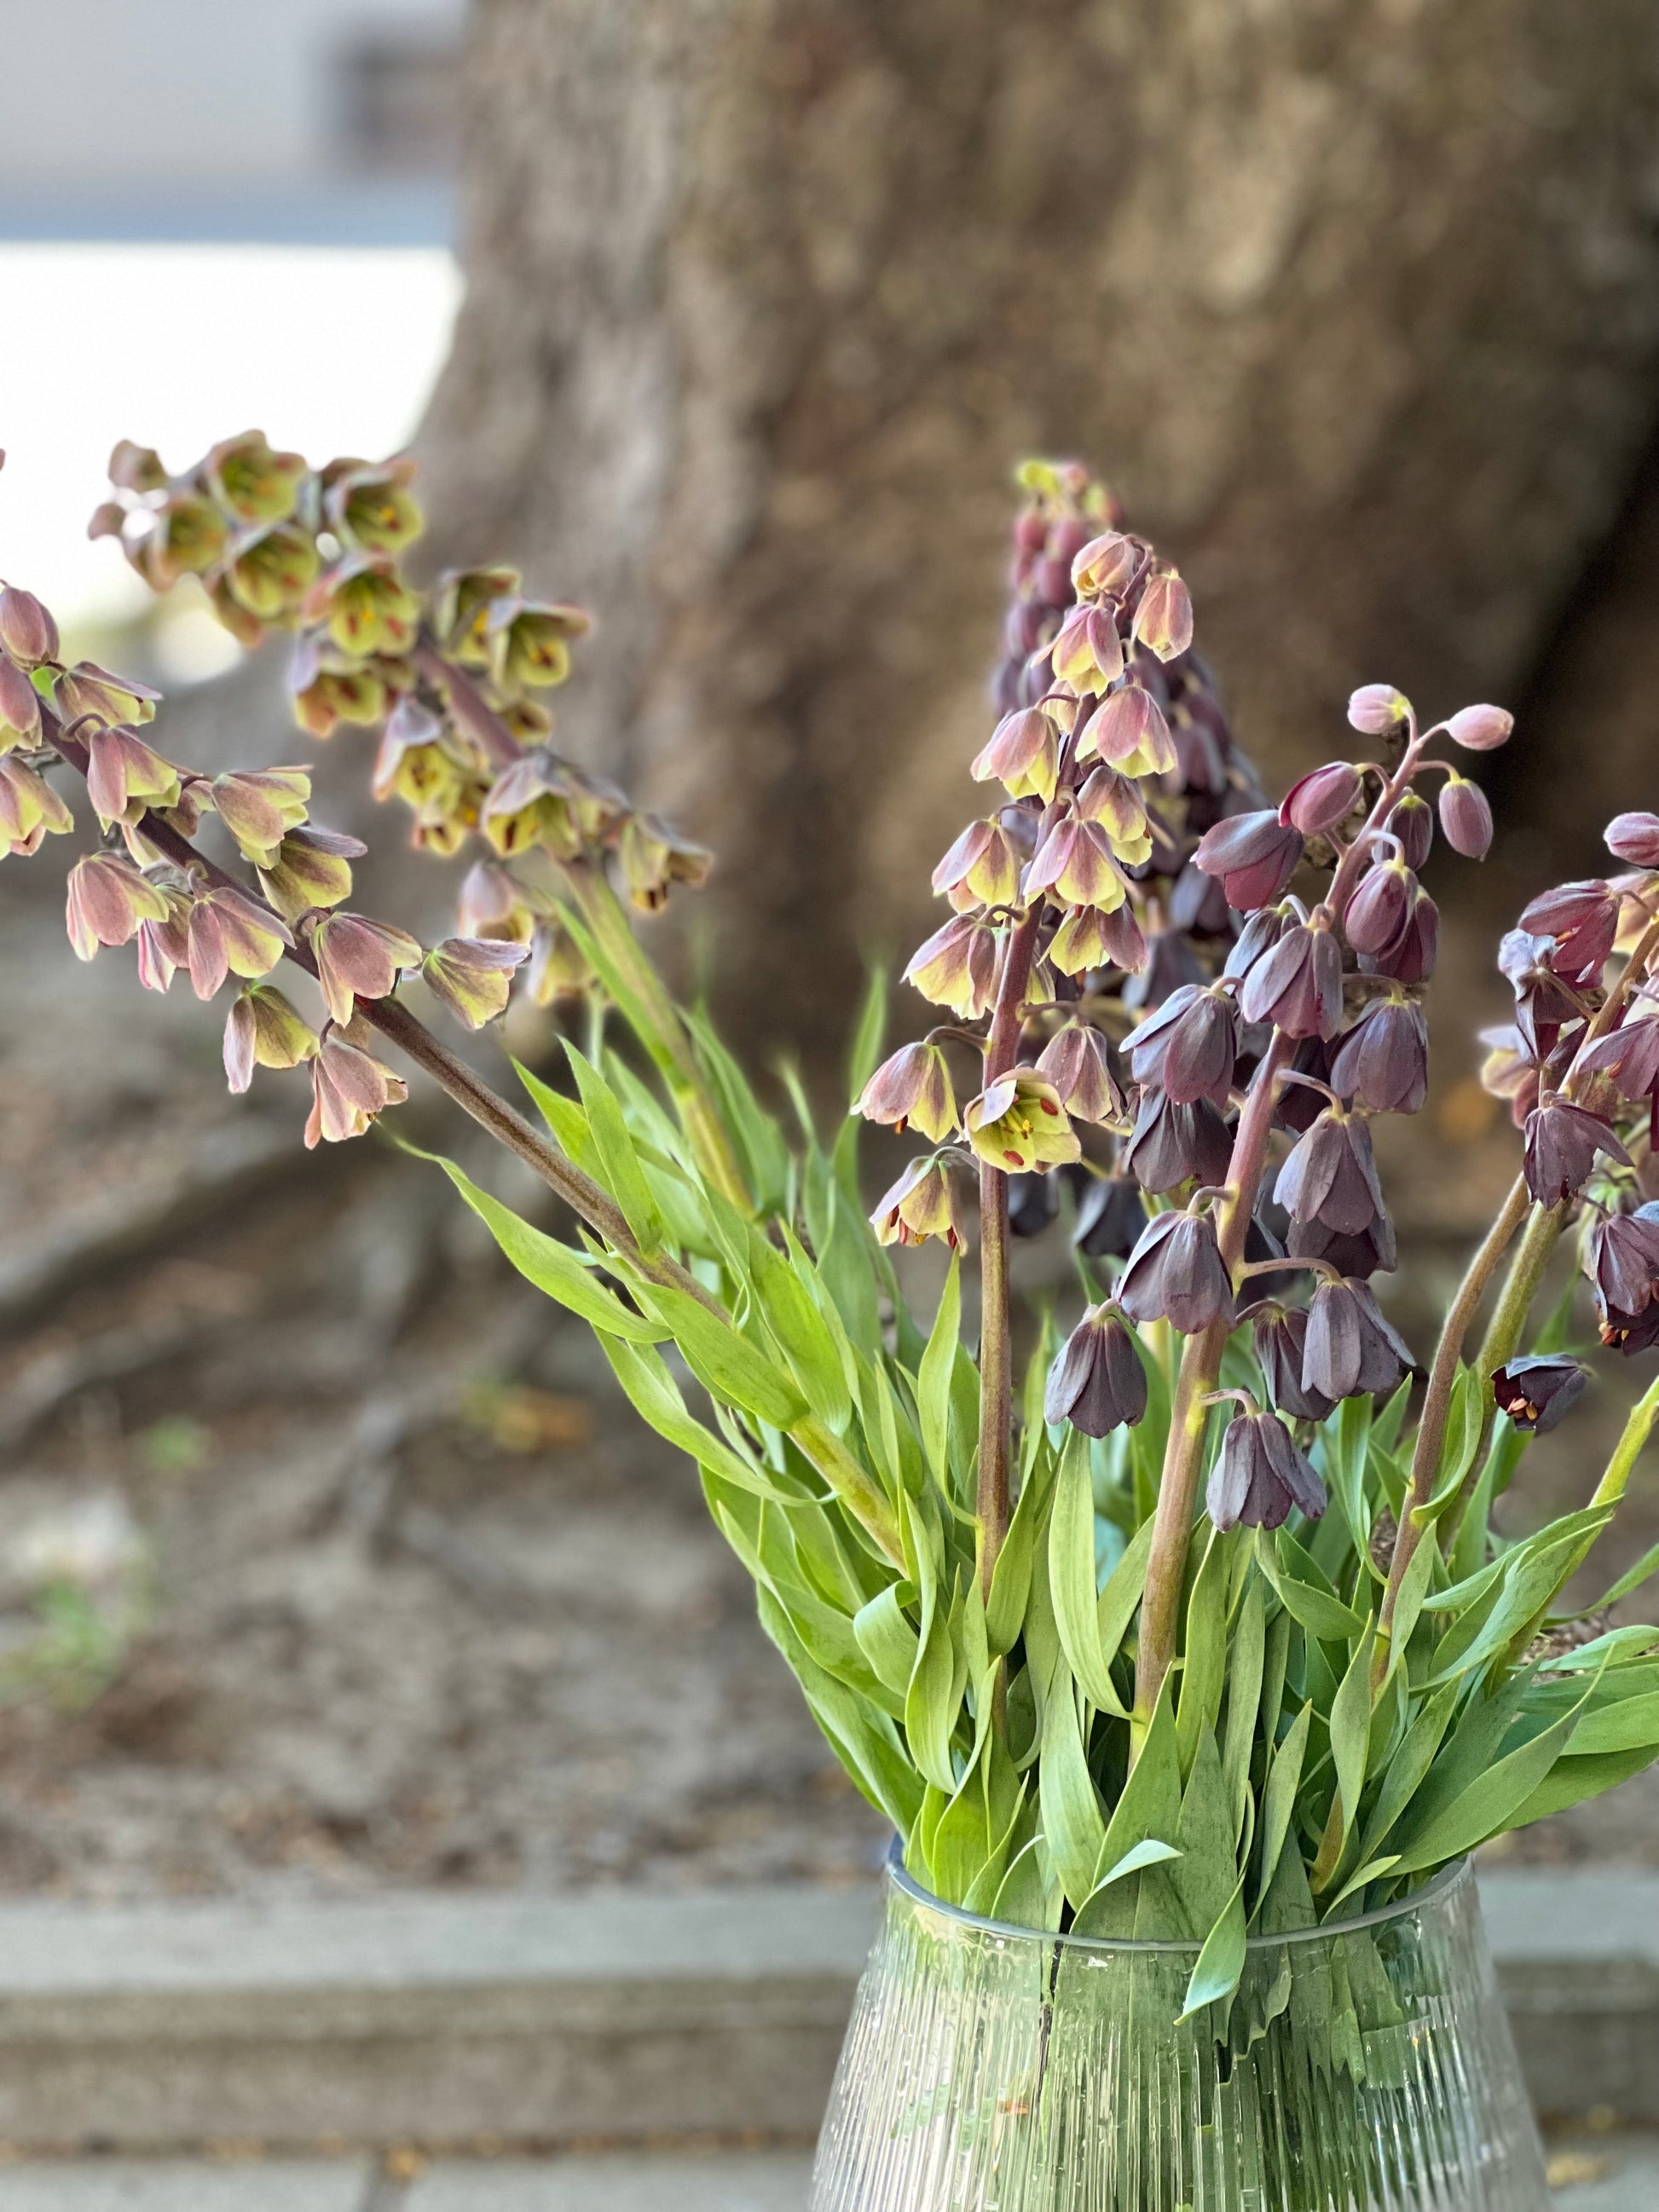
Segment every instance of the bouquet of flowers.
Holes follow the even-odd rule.
[[[1540,1298],[1554,1248],[1571,1239],[1611,1353],[1630,1358],[1659,1341],[1659,815],[1621,815],[1607,834],[1619,873],[1546,891],[1499,950],[1516,1005],[1486,1069],[1523,1133],[1523,1163],[1420,1366],[1375,1296],[1396,1243],[1372,1154],[1371,1119],[1422,1108],[1438,912],[1419,878],[1435,837],[1477,860],[1492,836],[1489,805],[1459,763],[1510,738],[1510,716],[1477,704],[1430,725],[1385,684],[1349,702],[1358,749],[1267,799],[1194,647],[1188,589],[1081,466],[1026,467],[994,726],[971,767],[988,800],[933,873],[951,914],[905,970],[941,1022],[883,1060],[879,989],[857,1031],[854,1117],[826,1136],[797,1087],[788,1128],[764,1107],[702,1014],[674,1003],[629,924],[710,865],[705,852],[554,748],[546,694],[565,678],[584,616],[531,598],[509,568],[467,568],[417,591],[401,564],[422,526],[407,463],[310,465],[250,433],[179,475],[125,444],[95,520],[158,592],[194,575],[237,639],[293,631],[295,714],[318,740],[344,722],[380,727],[374,789],[411,810],[416,843],[445,855],[474,846],[455,935],[432,947],[350,905],[358,842],[312,823],[304,766],[198,775],[158,750],[154,691],[61,652],[50,613],[20,587],[0,592],[0,848],[23,854],[76,826],[64,787],[82,778],[101,836],[70,872],[67,921],[79,955],[132,943],[145,987],[230,989],[224,1064],[236,1091],[259,1068],[309,1070],[308,1144],[356,1137],[406,1095],[387,1048],[424,1072],[544,1180],[574,1218],[563,1237],[522,1218],[446,1163],[516,1269],[590,1326],[634,1407],[697,1467],[712,1516],[755,1578],[761,1617],[848,1771],[897,1829],[910,1873],[939,1898],[1035,1929],[1178,1938],[1200,1947],[1187,2005],[1225,2004],[1253,1933],[1299,1929],[1393,1900],[1490,1838],[1612,1786],[1659,1755],[1659,1628],[1599,1624],[1659,1565],[1656,1550],[1583,1609],[1562,1595],[1613,1516],[1659,1406],[1656,1383],[1576,1510],[1515,1541],[1492,1519],[1533,1436],[1561,1422],[1587,1384],[1567,1293]],[[564,1089],[520,1071],[539,1127],[432,1033],[410,997],[476,1030],[501,1014],[516,982],[541,1003],[585,997],[590,1018]],[[1047,1315],[1022,1376],[1013,1361],[1009,1238],[1048,1231],[1064,1201],[1086,1305],[1064,1334]],[[866,1220],[855,1151],[858,1116],[915,1134],[917,1154]],[[950,1257],[932,1312],[914,1313],[892,1249],[936,1239]],[[309,1012],[270,980],[283,962],[306,979]],[[964,1278],[977,1271],[977,1323],[964,1340]]]

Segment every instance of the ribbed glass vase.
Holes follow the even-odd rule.
[[[817,2151],[812,2212],[1548,2212],[1542,2161],[1482,1926],[1474,1877],[1464,1863],[1399,1906],[1299,1935],[1251,1941],[1242,1984],[1224,2021],[1215,2008],[1179,2021],[1195,1946],[1053,1937],[985,1921],[933,1899],[890,1866],[884,1925],[863,1978]]]

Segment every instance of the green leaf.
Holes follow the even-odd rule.
[[[1096,1884],[1091,1898],[1127,1875],[1148,1867],[1178,1860],[1182,1855],[1176,1847],[1153,1838],[1147,1838],[1125,1853]]]
[[[1139,1756],[1131,1770],[1103,1835],[1074,1929],[1078,1934],[1112,1937],[1131,1936],[1135,1931],[1141,1891],[1146,1883],[1160,1883],[1164,1878],[1154,1867],[1145,1868],[1128,1889],[1106,1893],[1100,1888],[1103,1876],[1149,1838],[1166,1843],[1178,1833],[1182,1812],[1182,1787],[1176,1742],[1171,1682],[1167,1676]]]
[[[1118,1656],[1132,1619],[1142,1599],[1155,1527],[1150,1518],[1139,1526],[1107,1581],[1100,1595],[1097,1613],[1099,1645],[1108,1664]]]
[[[760,1106],[744,1074],[702,1014],[687,1010],[683,1018],[694,1039],[698,1057],[717,1096],[724,1121],[737,1141],[747,1169],[750,1186],[764,1212],[786,1212],[789,1164],[787,1152],[775,1121]]]
[[[1339,1498],[1356,1550],[1363,1561],[1368,1559],[1367,1542],[1370,1527],[1370,1512],[1364,1484],[1374,1404],[1368,1395],[1345,1399],[1322,1429],[1332,1492]]]
[[[1246,1922],[1243,1902],[1243,1873],[1240,1872],[1227,1903],[1205,1940],[1187,1989],[1181,2019],[1185,2020],[1212,2002],[1225,2001],[1234,1994],[1241,1979],[1246,1959]]]
[[[961,1304],[960,1259],[953,1253],[918,1376],[918,1412],[923,1448],[928,1467],[942,1489],[950,1489],[949,1446],[951,1385],[960,1336]]]
[[[1183,1778],[1193,1773],[1200,1743],[1211,1736],[1219,1716],[1225,1677],[1227,1654],[1225,1603],[1229,1549],[1228,1540],[1212,1528],[1188,1603],[1182,1666],[1176,1710],[1177,1747]]]
[[[804,1276],[811,1268],[803,1254],[799,1260],[785,1257],[751,1224],[749,1234],[750,1276],[765,1326],[781,1351],[789,1370],[813,1412],[839,1436],[845,1433],[852,1415],[852,1405],[837,1337],[830,1333]]]
[[[877,1282],[872,1260],[872,1237],[867,1223],[837,1186],[830,1185],[829,1194],[831,1227],[828,1239],[817,1250],[819,1275],[836,1307],[853,1345],[868,1358],[880,1355],[882,1345]]]
[[[1046,1840],[1039,1832],[1013,1856],[996,1894],[990,1916],[996,1922],[1025,1929],[1058,1930],[1065,1901],[1060,1886],[1045,1881]]]
[[[902,1697],[907,1694],[916,1667],[919,1648],[918,1632],[905,1616],[898,1584],[891,1584],[866,1602],[853,1619],[854,1632],[877,1678]]]
[[[1478,1449],[1485,1420],[1485,1383],[1474,1368],[1460,1361],[1451,1395],[1433,1487],[1427,1503],[1413,1510],[1413,1518],[1420,1527],[1438,1519],[1458,1497]]]
[[[1403,1830],[1397,1874],[1402,1876],[1437,1866],[1460,1856],[1510,1826],[1521,1807],[1540,1788],[1576,1729],[1583,1704],[1591,1692],[1587,1689],[1581,1702],[1561,1719],[1492,1765],[1480,1769],[1436,1815],[1419,1826]]]
[[[856,1101],[880,1060],[886,1032],[890,1001],[887,974],[877,966],[870,969],[866,988],[850,1045],[848,1071],[850,1097]]]
[[[1012,1650],[1023,1629],[1030,1598],[1035,1552],[1049,1486],[1040,1468],[1034,1468],[1021,1490],[1006,1537],[994,1565],[987,1606],[987,1637],[992,1654],[1001,1657]]]
[[[651,1427],[705,1468],[737,1486],[787,1508],[814,1501],[799,1499],[718,1438],[690,1414],[665,1364],[654,1350],[601,1334],[600,1346],[633,1406]]]
[[[1250,1771],[1255,1732],[1263,1683],[1266,1643],[1266,1585],[1259,1574],[1251,1571],[1240,1603],[1227,1661],[1227,1711],[1223,1750],[1224,1790],[1232,1814],[1235,1844],[1241,1835],[1250,1800]]]
[[[1329,1726],[1333,1759],[1336,1770],[1343,1835],[1355,1826],[1366,1774],[1372,1711],[1370,1674],[1375,1632],[1374,1623],[1368,1621],[1333,1702]]]
[[[646,1318],[626,1307],[598,1280],[590,1265],[569,1248],[521,1218],[475,1184],[453,1164],[440,1158],[439,1164],[470,1206],[486,1223],[507,1260],[528,1280],[598,1330],[634,1344],[655,1344],[672,1333],[667,1326]]]
[[[757,1593],[761,1625],[798,1678],[813,1717],[862,1794],[903,1835],[908,1835],[921,1809],[921,1790],[913,1766],[904,1756],[890,1723],[811,1660],[775,1598],[763,1588]]]
[[[1045,1702],[1038,1784],[1043,1830],[1066,1895],[1079,1908],[1091,1893],[1106,1832],[1095,1786],[1089,1771],[1080,1730],[1074,1686],[1063,1674]]]
[[[805,1397],[793,1379],[724,1316],[713,1313],[689,1293],[641,1279],[635,1294],[669,1328],[693,1373],[712,1395],[738,1407],[781,1430],[787,1430],[807,1410]]]
[[[1382,1773],[1379,1794],[1360,1844],[1360,1855],[1369,1860],[1376,1856],[1430,1771],[1454,1715],[1461,1692],[1458,1684],[1451,1683],[1424,1701]]]
[[[1536,1790],[1521,1804],[1506,1825],[1511,1829],[1522,1828],[1621,1784],[1652,1764],[1659,1753],[1659,1746],[1650,1745],[1623,1751],[1589,1756],[1563,1755]]]
[[[1371,1423],[1370,1433],[1373,1439],[1383,1450],[1391,1453],[1395,1449],[1401,1428],[1412,1392],[1412,1381],[1408,1376],[1397,1388],[1381,1413],[1376,1414]]]
[[[579,1103],[555,1091],[532,1071],[514,1060],[514,1065],[522,1084],[540,1112],[556,1143],[575,1165],[597,1181],[603,1178],[603,1164],[599,1148],[589,1127],[587,1117]]]
[[[1347,1881],[1334,1899],[1326,1914],[1327,1920],[1333,1920],[1338,1917],[1341,1906],[1354,1894],[1393,1869],[1399,1863],[1396,1856],[1388,1855],[1363,1864]]]
[[[1365,1620],[1328,1591],[1306,1577],[1307,1571],[1318,1573],[1307,1554],[1285,1539],[1284,1531],[1257,1530],[1256,1558],[1265,1577],[1294,1620],[1315,1639],[1347,1644],[1364,1632]],[[1301,1574],[1281,1564],[1280,1547],[1293,1557],[1300,1553]]]
[[[1091,1705],[1121,1718],[1127,1716],[1109,1674],[1107,1657],[1101,1647],[1095,1569],[1095,1516],[1087,1437],[1070,1430],[1062,1454],[1050,1519],[1048,1552],[1049,1584],[1060,1641],[1071,1669]]]
[[[1224,1911],[1237,1877],[1237,1854],[1231,1808],[1224,1794],[1220,1753],[1213,1734],[1206,1729],[1196,1746],[1191,1772],[1185,1783],[1176,1834],[1183,1856],[1170,1877],[1192,1934],[1207,1934]]]
[[[1652,1547],[1591,1606],[1583,1609],[1587,1613],[1604,1610],[1629,1595],[1659,1572],[1659,1542]]]
[[[1273,1753],[1262,1796],[1261,1869],[1258,1910],[1273,1884],[1290,1827],[1306,1754],[1313,1717],[1311,1702],[1302,1705],[1285,1738]]]
[[[617,1204],[642,1251],[650,1254],[660,1248],[664,1228],[620,1105],[610,1085],[568,1037],[563,1040],[566,1054],[574,1073],[590,1132],[601,1162],[599,1179]]]

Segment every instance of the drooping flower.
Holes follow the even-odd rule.
[[[1290,1255],[1294,1259],[1322,1261],[1348,1278],[1363,1280],[1379,1272],[1391,1273],[1397,1265],[1396,1240],[1391,1218],[1386,1212],[1377,1214],[1364,1230],[1354,1234],[1337,1231],[1319,1222],[1291,1222],[1286,1243]]]
[[[1349,762],[1335,762],[1310,772],[1291,786],[1279,810],[1279,822],[1293,827],[1305,837],[1326,835],[1338,827],[1352,813],[1360,797],[1362,785],[1358,770]]]
[[[981,906],[1009,904],[1019,893],[1020,862],[1008,833],[998,818],[975,820],[965,828],[933,871],[932,883],[934,892],[948,896],[953,908],[961,913]]]
[[[905,976],[930,1002],[949,1007],[964,1020],[976,1020],[988,1012],[995,988],[997,938],[995,929],[975,917],[957,915],[932,934],[916,951],[904,971]]]
[[[989,741],[971,764],[970,772],[976,781],[1000,781],[1012,799],[1034,796],[1047,805],[1054,797],[1058,771],[1057,735],[1054,723],[1047,714],[1036,708],[1024,708],[1007,714],[999,723]]]
[[[1604,1314],[1613,1310],[1631,1317],[1643,1312],[1659,1292],[1659,1203],[1648,1202],[1629,1214],[1612,1214],[1595,1220],[1584,1241],[1582,1266]]]
[[[1362,1115],[1328,1107],[1299,1139],[1280,1168],[1273,1195],[1296,1222],[1316,1221],[1342,1235],[1358,1236],[1387,1210],[1376,1170],[1369,1127]]]
[[[37,851],[47,834],[67,834],[74,829],[74,817],[66,802],[45,776],[15,755],[0,757],[0,854],[27,856]]]
[[[1150,691],[1139,684],[1128,683],[1109,694],[1092,714],[1079,735],[1078,757],[1081,760],[1097,757],[1129,779],[1170,774],[1178,763],[1166,716]]]
[[[1190,649],[1194,631],[1193,610],[1189,591],[1177,572],[1160,568],[1146,581],[1136,611],[1133,629],[1133,639],[1150,648],[1162,662],[1173,659]]]
[[[933,1237],[942,1237],[952,1249],[961,1249],[963,1240],[957,1215],[951,1179],[945,1161],[938,1156],[915,1158],[877,1206],[870,1218],[882,1244],[915,1245]]]
[[[310,910],[336,907],[350,896],[354,879],[349,861],[364,856],[368,847],[356,837],[310,824],[291,830],[283,838],[270,863],[258,867],[260,884],[269,902],[288,921],[294,921]]]
[[[1150,1085],[1140,1092],[1133,1132],[1121,1154],[1122,1164],[1144,1189],[1155,1194],[1170,1192],[1189,1182],[1219,1183],[1226,1178],[1233,1142],[1218,1109],[1206,1098],[1183,1103]]]
[[[294,512],[307,471],[304,458],[296,453],[274,451],[262,432],[255,430],[221,441],[210,450],[203,470],[216,501],[245,520],[268,521],[283,520]],[[129,447],[125,457],[129,465],[118,477],[113,459],[111,472],[120,482],[155,457]]]
[[[1241,1525],[1273,1528],[1283,1524],[1293,1505],[1311,1520],[1323,1515],[1328,1503],[1325,1486],[1275,1413],[1243,1413],[1229,1423],[1206,1490],[1206,1508],[1214,1528],[1223,1532]]]
[[[1366,873],[1343,915],[1343,930],[1355,952],[1373,955],[1385,951],[1402,933],[1419,890],[1415,876],[1405,862],[1396,857],[1374,866]]]
[[[325,1027],[311,1061],[314,1101],[305,1128],[305,1144],[309,1150],[320,1142],[344,1141],[363,1134],[386,1107],[405,1101],[408,1086],[368,1052],[331,1024]]]
[[[1102,766],[1093,770],[1075,796],[1075,811],[1081,818],[1097,823],[1105,833],[1115,858],[1126,867],[1139,867],[1152,858],[1153,848],[1148,815],[1136,784],[1115,769]]]
[[[1420,1110],[1426,1096],[1428,1071],[1426,1023],[1421,1006],[1401,988],[1371,1000],[1336,1045],[1330,1061],[1330,1082],[1339,1094],[1370,1111],[1413,1114]]]
[[[1438,811],[1441,827],[1452,848],[1464,857],[1483,860],[1492,843],[1494,827],[1491,805],[1483,790],[1471,781],[1455,774],[1449,776],[1439,794]]]
[[[1048,947],[1047,957],[1051,965],[1062,975],[1077,975],[1097,968],[1116,968],[1133,976],[1145,971],[1150,957],[1146,939],[1127,901],[1111,912],[1089,906],[1074,908],[1065,916]]]
[[[88,763],[86,776],[88,795],[105,830],[118,822],[136,821],[149,806],[163,810],[176,805],[180,794],[179,772],[127,726],[102,726],[91,728],[87,738]]]
[[[58,661],[60,638],[55,621],[42,602],[33,594],[18,586],[0,585],[0,648],[25,674]]]
[[[422,527],[422,513],[409,488],[416,471],[413,461],[405,458],[375,465],[348,461],[334,462],[323,472],[325,517],[342,541],[373,551],[398,552],[418,536]]]
[[[143,921],[162,921],[168,916],[168,902],[163,891],[149,881],[124,854],[102,850],[80,858],[70,870],[67,885],[66,917],[70,945],[80,960],[91,961],[100,946],[121,945],[131,939]]]
[[[1524,1170],[1528,1188],[1536,1202],[1549,1208],[1562,1205],[1577,1194],[1589,1176],[1597,1157],[1605,1155],[1629,1165],[1629,1157],[1607,1121],[1588,1111],[1559,1098],[1534,1109],[1526,1120]]]
[[[1113,616],[1103,608],[1079,604],[1066,617],[1050,649],[1049,657],[1055,678],[1081,696],[1103,694],[1122,674],[1124,661],[1121,642]]]
[[[1383,829],[1399,841],[1401,860],[1413,872],[1419,872],[1428,860],[1433,844],[1435,817],[1426,800],[1414,790],[1407,790],[1391,809],[1384,820]]]
[[[1007,1218],[1010,1233],[1018,1238],[1031,1238],[1044,1233],[1058,1212],[1058,1175],[1046,1170],[1010,1176],[1007,1182]]]
[[[990,1164],[1006,1171],[1030,1172],[1034,1169],[1063,1164],[1080,1158],[1080,1145],[1054,1085],[1030,1067],[1018,1067],[992,1083],[963,1109],[963,1127],[974,1152]]]
[[[1051,1364],[1045,1386],[1044,1419],[1052,1426],[1066,1422],[1083,1434],[1100,1438],[1121,1425],[1136,1425],[1145,1415],[1148,1401],[1147,1378],[1132,1338],[1115,1309],[1103,1303],[1088,1310]]]
[[[1302,1382],[1304,1389],[1316,1392],[1334,1402],[1355,1395],[1391,1392],[1415,1364],[1412,1352],[1382,1315],[1368,1285],[1346,1277],[1340,1282],[1321,1282],[1310,1305],[1305,1337]]]
[[[1535,937],[1547,937],[1555,940],[1549,963],[1555,975],[1569,984],[1583,985],[1596,981],[1612,951],[1617,933],[1620,902],[1603,879],[1583,879],[1557,887],[1532,900],[1519,915],[1518,928]]]
[[[1306,1310],[1268,1303],[1258,1308],[1252,1317],[1253,1344],[1272,1404],[1280,1412],[1294,1419],[1322,1420],[1333,1410],[1334,1401],[1317,1390],[1307,1389],[1302,1380],[1308,1317]]]
[[[1205,831],[1194,856],[1198,867],[1222,881],[1230,906],[1243,913],[1269,905],[1281,896],[1303,858],[1304,841],[1299,830],[1280,821],[1276,810],[1267,810],[1231,817]]]
[[[529,945],[497,939],[456,937],[445,939],[426,956],[420,967],[422,979],[453,1014],[470,1030],[477,1030],[503,1013],[509,1000],[514,971],[531,956]]]
[[[1138,1083],[1159,1086],[1175,1101],[1188,1104],[1204,1097],[1224,1109],[1230,1100],[1238,1048],[1238,1015],[1231,994],[1218,988],[1188,985],[1176,990],[1127,1040],[1131,1069]]]
[[[243,771],[219,775],[212,784],[213,805],[246,858],[263,871],[275,867],[284,837],[305,823],[310,796],[310,769],[306,766]]]
[[[256,1066],[276,1069],[289,1069],[313,1057],[318,1050],[318,1037],[278,988],[257,983],[242,991],[233,1002],[227,1020],[223,1046],[223,1058],[229,1090],[239,1094],[248,1091]]]
[[[19,744],[30,749],[38,744],[41,736],[40,696],[21,669],[9,660],[0,655],[0,753]]]
[[[117,675],[90,661],[81,661],[58,676],[53,689],[54,701],[66,725],[91,715],[106,725],[133,726],[149,723],[162,694],[136,679]]]
[[[1091,1177],[1079,1201],[1073,1236],[1074,1247],[1091,1257],[1128,1257],[1146,1225],[1148,1217],[1138,1184],[1126,1176]]]
[[[631,903],[641,911],[658,912],[666,902],[672,884],[680,882],[696,889],[706,880],[714,861],[711,852],[653,813],[631,815],[623,826],[617,849],[623,879]],[[574,793],[580,826],[580,794]]]
[[[582,842],[573,810],[569,775],[566,764],[545,748],[537,747],[526,751],[501,772],[483,802],[479,826],[498,853],[508,857],[538,845],[544,847],[558,859],[572,859],[579,853]]]
[[[1182,1334],[1193,1334],[1220,1321],[1231,1326],[1237,1317],[1232,1289],[1218,1247],[1213,1220],[1208,1213],[1170,1212],[1153,1217],[1136,1244],[1118,1285],[1118,1301],[1123,1311],[1143,1324],[1166,1318]]]
[[[1311,923],[1293,922],[1251,967],[1240,990],[1239,1009],[1245,1020],[1271,1022],[1293,1038],[1334,1036],[1340,1022],[1342,999],[1342,955],[1334,933],[1317,914]]]
[[[1108,913],[1124,904],[1127,887],[1116,863],[1110,838],[1102,823],[1081,818],[1074,810],[1068,810],[1053,824],[1042,842],[1024,876],[1027,896],[1046,891],[1055,904],[1085,907]]]
[[[1412,903],[1405,925],[1399,936],[1381,952],[1362,956],[1361,970],[1408,984],[1424,983],[1432,975],[1437,956],[1439,913],[1436,902],[1420,889]]]
[[[899,1133],[913,1125],[932,1142],[938,1143],[957,1127],[957,1110],[946,1058],[939,1045],[923,1042],[908,1044],[889,1057],[870,1077],[853,1109],[867,1120],[893,1127]]]
[[[1036,1073],[1054,1086],[1061,1104],[1072,1117],[1097,1125],[1118,1127],[1127,1126],[1128,1095],[1115,1046],[1103,1031],[1083,1021],[1066,1023],[1045,1045],[1036,1061]]]
[[[423,951],[417,939],[397,927],[349,912],[332,911],[323,914],[312,928],[309,943],[317,964],[319,981],[331,1018],[341,1026],[351,1019],[356,999],[377,1000],[394,991],[400,972],[420,965]]]
[[[285,925],[231,885],[213,885],[192,899],[185,927],[185,963],[196,995],[204,1001],[215,995],[230,973],[253,981],[270,973],[294,942]]]
[[[1545,1433],[1556,1427],[1583,1392],[1589,1380],[1589,1370],[1566,1355],[1537,1355],[1514,1358],[1495,1371],[1490,1379],[1497,1407],[1520,1430],[1528,1433]]]

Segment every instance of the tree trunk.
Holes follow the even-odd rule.
[[[1659,307],[1653,191],[1659,58],[1644,0],[1578,0],[1570,32],[1544,0],[1133,5],[1109,0],[478,0],[471,60],[464,313],[422,439],[440,544],[450,558],[511,554],[544,590],[586,600],[600,619],[568,697],[565,734],[720,849],[712,907],[726,1011],[750,1036],[839,1031],[866,945],[906,953],[927,921],[926,871],[975,805],[964,764],[984,738],[1012,464],[1029,450],[1076,452],[1097,465],[1194,586],[1200,644],[1227,680],[1243,738],[1277,773],[1339,748],[1348,688],[1388,677],[1436,712],[1511,690],[1613,514],[1650,426]]]

